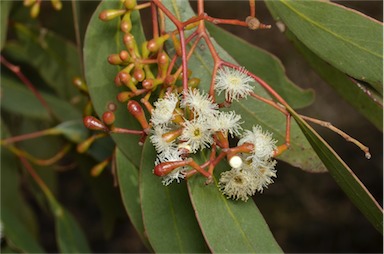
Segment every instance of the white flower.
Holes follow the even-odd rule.
[[[264,163],[256,166],[249,161],[243,160],[240,167],[236,168],[232,168],[231,170],[221,173],[221,176],[219,180],[219,187],[223,194],[230,198],[237,200],[240,199],[243,201],[247,201],[248,197],[254,195],[256,191],[262,192],[269,184],[273,183],[272,177],[276,177],[276,171],[274,168],[276,164],[275,160],[264,161]],[[245,155],[240,154],[240,159]],[[235,156],[231,158],[235,158]]]
[[[234,111],[227,112],[219,111],[219,113],[213,118],[209,120],[209,122],[211,126],[211,128],[214,132],[221,131],[225,133],[230,133],[232,137],[234,135],[232,134],[240,135],[239,129],[240,131],[241,129],[240,122],[241,116],[236,114]]]
[[[154,104],[155,108],[152,112],[151,121],[153,125],[166,124],[172,120],[174,116],[173,116],[176,105],[179,100],[178,96],[173,93],[171,93],[166,96],[166,97],[158,99]]]
[[[238,70],[231,68],[225,66],[225,67],[218,69],[215,82],[215,89],[219,94],[223,91],[225,91],[225,97],[227,101],[237,100],[245,97],[253,91],[253,87],[248,82],[255,82],[255,80],[247,75],[244,71],[245,69]]]
[[[167,186],[173,182],[173,181],[177,181],[179,184],[181,180],[185,178],[185,173],[188,167],[184,166],[182,167],[176,168],[166,175],[162,177],[162,181],[163,185]],[[166,162],[181,161],[183,160],[180,155],[179,151],[176,149],[171,149],[167,151],[158,155],[158,159],[156,160],[155,165],[158,165],[159,163]]]
[[[200,116],[207,117],[216,114],[218,108],[217,104],[213,103],[212,99],[206,94],[203,92],[201,95],[198,89],[194,89],[190,88],[185,96],[185,97],[181,102],[181,107],[183,108],[188,107]]]
[[[257,183],[257,190],[262,193],[264,187],[265,189],[269,184],[273,183],[272,177],[277,177],[276,174],[275,165],[277,164],[276,160],[270,160],[260,165],[259,166],[256,171],[256,175],[255,175]]]
[[[257,125],[258,126],[253,126],[252,131],[246,130],[242,137],[238,143],[239,146],[245,143],[249,143],[254,145],[254,148],[252,152],[252,155],[247,158],[247,160],[252,159],[252,163],[254,163],[256,167],[257,165],[266,161],[272,157],[276,148],[276,143],[277,141],[272,138],[272,134],[267,131],[263,133],[261,126]]]
[[[157,152],[160,153],[164,153],[175,148],[177,146],[174,141],[170,142],[167,142],[167,141],[163,139],[162,135],[171,130],[167,127],[162,125],[155,125],[152,132],[152,135],[149,137],[151,142],[154,146]]]
[[[237,169],[232,169],[228,171],[222,172],[219,181],[219,187],[223,194],[227,196],[227,198],[231,198],[235,200],[241,199],[243,201],[247,201],[249,196],[255,195],[256,189],[254,177],[249,171],[248,171],[241,168]]]
[[[208,147],[213,143],[212,132],[209,128],[209,126],[206,119],[201,117],[196,119],[194,119],[190,121],[186,120],[184,123],[184,127],[182,133],[180,137],[180,140],[185,141],[187,146],[188,145],[189,145],[192,152],[193,153],[194,153],[198,150],[203,148]]]

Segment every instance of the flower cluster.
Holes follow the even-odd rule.
[[[264,188],[273,182],[272,177],[276,177],[276,170],[274,169],[276,162],[272,157],[276,148],[275,143],[277,142],[272,137],[271,133],[267,132],[263,132],[260,126],[254,126],[251,132],[247,129],[238,143],[238,147],[245,144],[250,144],[254,147],[247,153],[241,153],[240,156],[235,156],[230,159],[231,170],[221,173],[221,177],[219,181],[219,186],[222,192],[229,197],[237,200],[240,199],[244,201],[248,200],[248,196],[254,195],[256,191],[262,192]]]
[[[189,89],[183,99],[180,95],[173,93],[168,94],[164,97],[157,100],[154,104],[154,108],[151,113],[151,123],[154,127],[150,137],[150,140],[158,153],[157,164],[164,162],[186,161],[189,154],[194,154],[212,145],[216,134],[220,133],[226,137],[229,134],[234,135],[239,135],[241,128],[240,124],[241,116],[232,111],[227,112],[219,111],[218,106],[206,93],[200,93],[198,89]],[[163,182],[166,186],[174,180],[178,181],[184,177],[187,169],[183,166],[175,169],[163,176]]]

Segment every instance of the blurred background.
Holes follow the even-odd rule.
[[[310,174],[279,161],[277,180],[262,195],[257,194],[254,199],[265,218],[282,249],[286,252],[369,252],[381,253],[383,249],[383,238],[348,199],[329,174]],[[365,159],[364,154],[355,146],[329,130],[318,126],[313,126],[346,162],[379,202],[382,206],[383,194],[383,134],[345,102],[324,82],[311,69],[294,47],[279,31],[263,2],[256,1],[256,15],[262,23],[273,25],[271,30],[252,31],[245,28],[223,25],[221,27],[257,46],[269,51],[280,59],[285,67],[287,75],[295,84],[306,89],[313,89],[316,93],[315,102],[309,107],[298,111],[302,114],[328,121],[369,147],[372,155],[370,160]],[[90,185],[86,185],[82,179],[82,172],[76,169],[60,173],[58,180],[58,200],[77,218],[88,237],[93,251],[98,253],[107,252],[147,252],[127,217],[121,204],[115,204],[113,208],[119,215],[116,222],[107,226],[103,225],[102,217],[91,191]],[[57,31],[70,40],[75,41],[70,1],[63,1],[63,10],[59,12],[52,11],[50,4],[43,4],[38,22],[44,27]],[[245,19],[249,14],[249,3],[245,1],[205,1],[206,12],[212,17]],[[26,190],[26,195],[38,215],[42,244],[48,252],[57,252],[54,234],[54,220],[49,214],[41,210]],[[338,3],[362,12],[382,22],[383,16],[383,1],[340,1]],[[87,23],[98,3],[94,1],[79,1],[81,17],[81,34],[83,38]],[[144,26],[150,30],[150,14],[148,10],[143,10],[142,15]],[[22,2],[17,2],[12,10],[28,17],[28,10],[23,10]],[[101,174],[112,186],[113,182],[110,172]],[[120,195],[116,189],[107,195]],[[191,2],[192,6],[196,9],[196,2]]]

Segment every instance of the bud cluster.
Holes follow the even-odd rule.
[[[253,93],[253,85],[255,81],[244,68],[226,66],[218,68],[215,77],[212,77],[212,88],[208,94],[198,89],[200,80],[191,76],[192,72],[188,70],[186,83],[181,82],[183,67],[175,68],[176,60],[181,57],[186,57],[185,48],[181,48],[177,34],[177,30],[159,35],[154,32],[154,37],[139,46],[131,32],[132,25],[131,18],[131,12],[139,8],[135,0],[124,0],[122,9],[105,10],[100,13],[99,18],[105,22],[120,17],[120,29],[123,33],[124,49],[108,57],[108,63],[122,67],[114,79],[115,85],[127,88],[116,96],[121,103],[127,103],[127,109],[139,122],[142,127],[142,131],[129,130],[114,126],[115,115],[109,111],[104,113],[101,121],[93,117],[86,117],[84,122],[88,128],[105,132],[112,132],[138,134],[142,136],[142,143],[147,136],[157,151],[157,157],[153,173],[162,178],[163,185],[168,185],[175,181],[179,182],[184,179],[198,173],[207,178],[207,183],[212,182],[213,170],[220,160],[226,157],[232,169],[222,173],[219,182],[219,189],[229,198],[246,200],[257,191],[261,191],[273,182],[271,178],[277,176],[274,169],[276,162],[271,158],[275,155],[276,147],[270,133],[262,131],[260,126],[254,126],[252,131],[242,129],[241,116],[234,111],[222,110],[222,105],[215,102],[215,94],[225,93],[226,106],[230,106],[233,100],[237,101],[244,98]],[[195,163],[194,155],[205,149],[210,150],[210,159],[202,164]],[[168,40],[172,41],[176,54],[170,58],[163,45]],[[148,122],[139,102],[131,98],[140,97],[141,102],[151,115]],[[236,147],[229,147],[229,137],[236,137],[240,139]],[[149,101],[150,97],[159,94],[152,106]],[[185,29],[193,28],[194,24],[189,24]]]

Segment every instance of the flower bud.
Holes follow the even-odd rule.
[[[129,11],[123,16],[120,26],[120,28],[123,33],[129,33],[131,31],[132,27],[131,16],[131,12]]]
[[[181,167],[187,165],[189,161],[175,161],[171,162],[164,162],[159,164],[155,166],[154,170],[154,174],[158,176],[164,176],[168,174],[175,169],[179,167]]]
[[[152,89],[154,84],[154,80],[152,79],[146,79],[144,80],[143,80],[142,84],[143,88],[148,89]]]
[[[106,125],[112,125],[115,121],[115,115],[114,113],[110,111],[105,111],[107,112],[104,112],[102,117],[103,121]]]
[[[118,93],[117,98],[118,101],[124,103],[122,102],[127,102],[127,101],[135,96],[135,94],[133,92],[129,91],[125,91]]]
[[[98,135],[93,135],[91,136],[82,142],[77,145],[76,149],[78,153],[85,153],[93,143],[95,140],[97,136]]]
[[[107,166],[109,162],[109,159],[107,159],[103,161],[94,166],[91,170],[91,176],[95,177],[99,175],[100,175],[100,174]]]
[[[36,18],[39,14],[40,10],[40,2],[35,2],[32,6],[30,10],[30,15],[32,18]]]
[[[119,53],[119,55],[120,59],[124,62],[129,62],[130,56],[128,52],[129,51],[123,50]]]
[[[126,0],[124,1],[124,5],[128,10],[132,10],[135,6],[136,8],[137,3],[136,0]]]
[[[62,8],[62,2],[59,0],[51,0],[52,5],[55,10],[61,10]]]
[[[122,64],[122,61],[119,55],[120,54],[113,54],[109,55],[107,59],[110,64],[114,65],[118,65]]]
[[[86,116],[83,120],[85,127],[91,130],[94,130],[107,131],[105,132],[109,131],[107,127],[99,120],[92,116]]]
[[[35,0],[24,0],[23,3],[24,6],[28,7],[32,5],[37,1]]]
[[[133,77],[139,82],[142,82],[144,80],[145,76],[145,75],[144,71],[140,68],[135,68],[133,73]]]
[[[143,129],[149,129],[149,125],[146,119],[144,112],[142,108],[138,102],[133,100],[130,100],[127,105],[128,110],[139,122]]]
[[[85,82],[80,77],[76,77],[73,79],[73,83],[75,87],[79,89],[79,90],[83,92],[88,93],[88,88]]]
[[[148,40],[147,49],[151,52],[157,52],[163,45],[165,41],[169,38],[169,34],[165,34],[165,35],[155,38],[149,41]]]
[[[105,10],[100,13],[99,15],[99,19],[101,19],[103,21],[109,21],[113,19],[126,13],[126,10],[124,9],[108,9],[110,10]]]

